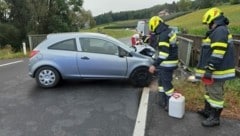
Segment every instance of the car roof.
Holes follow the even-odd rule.
[[[86,32],[66,32],[64,33],[52,33],[47,35],[47,39],[49,38],[53,38],[68,37],[73,37],[77,36],[84,37],[100,37],[98,36],[103,37],[107,37],[106,35],[98,33]]]

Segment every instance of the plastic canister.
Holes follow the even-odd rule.
[[[183,96],[179,93],[172,93],[174,94],[170,97],[169,102],[169,113],[168,111],[169,116],[178,118],[182,118],[184,116],[185,110],[185,97]]]

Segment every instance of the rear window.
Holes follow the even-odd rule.
[[[48,47],[48,49],[59,50],[75,51],[77,50],[76,45],[75,39],[67,39],[69,40],[65,40],[54,44]]]

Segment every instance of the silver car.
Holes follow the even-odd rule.
[[[39,86],[45,88],[50,88],[55,86],[63,79],[129,79],[133,85],[140,86],[145,86],[149,84],[151,80],[152,75],[148,71],[148,67],[153,63],[152,56],[145,53],[149,51],[149,47],[143,45],[142,47],[138,48],[133,48],[121,42],[116,39],[106,35],[97,33],[82,33],[79,32],[75,33],[69,33],[49,34],[45,40],[41,42],[38,46],[31,51],[29,62],[29,75],[34,78],[36,78],[36,81]]]

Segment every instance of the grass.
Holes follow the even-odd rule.
[[[16,53],[11,51],[11,49],[9,48],[3,48],[5,49],[0,49],[0,59],[6,59],[21,58],[28,56],[23,54],[25,53],[21,52],[16,52]]]
[[[202,22],[202,17],[204,14],[208,9],[202,9],[193,12],[171,20],[167,22],[168,24],[173,26],[177,26],[181,29],[185,29],[189,32],[187,33],[198,35],[204,35],[207,30],[207,26],[203,25],[202,26],[201,20]],[[232,34],[239,34],[240,28],[240,21],[239,23],[240,17],[239,15],[240,11],[240,6],[239,4],[237,5],[227,5],[219,6],[219,8],[223,11],[225,16],[230,20],[229,28]]]

